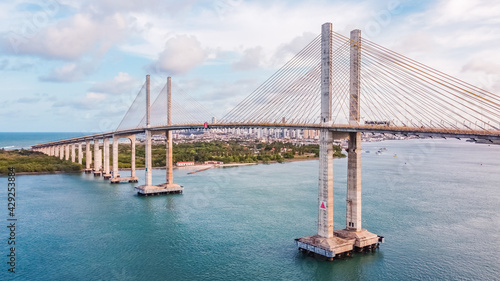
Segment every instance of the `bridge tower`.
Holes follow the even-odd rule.
[[[145,167],[146,165],[145,174],[145,184],[137,187],[136,189],[139,195],[154,195],[174,193],[180,193],[183,191],[183,187],[173,182],[173,157],[172,153],[173,147],[171,130],[164,131],[166,139],[166,183],[157,185],[152,185],[152,135],[153,133],[150,129],[150,116],[151,112],[150,101],[150,82],[149,75],[147,75],[146,84],[146,115],[145,146]],[[172,110],[171,105],[171,77],[168,77],[167,84],[167,125],[171,127],[171,114]]]
[[[297,245],[301,251],[320,256],[330,260],[334,258],[349,255],[355,250],[361,251],[375,249],[382,238],[361,228],[361,132],[343,133],[332,131],[328,128],[320,129],[319,189],[318,194],[318,234],[296,239]],[[334,230],[333,213],[333,140],[349,138],[348,158],[346,229]],[[332,121],[332,60],[332,23],[326,23],[322,25],[321,50],[321,124],[325,127],[330,126]],[[360,30],[352,30],[351,35],[350,60],[350,108],[349,125],[354,126],[359,125],[360,117],[360,84],[361,34]]]

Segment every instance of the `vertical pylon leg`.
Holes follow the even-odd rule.
[[[322,237],[329,238],[333,237],[333,149],[332,145],[333,137],[331,132],[327,129],[322,129],[320,133],[320,138],[319,181],[318,206],[319,207],[318,218],[318,235]]]
[[[354,132],[349,134],[348,155],[347,188],[346,228],[347,230],[360,231],[362,227],[361,218],[361,208],[362,204],[361,199],[361,133],[356,133]]]
[[[113,178],[115,179],[119,177],[118,166],[118,136],[114,135],[113,138],[112,150],[113,172]]]
[[[152,186],[152,147],[151,131],[146,129],[145,134],[145,185],[148,186]]]
[[[104,175],[103,175],[105,179],[109,179],[111,177],[110,170],[110,164],[109,159],[110,161],[109,148],[109,139],[108,137],[104,137],[103,142],[103,161]]]
[[[172,131],[167,129],[166,134],[166,183],[168,184],[172,184],[173,182],[173,150],[172,135]]]
[[[131,177],[135,178],[136,176],[136,142],[135,135],[131,135],[130,137],[131,145]]]
[[[67,161],[69,160],[69,155],[70,149],[69,144],[65,144],[67,145],[64,145],[65,155],[64,159]]]
[[[86,140],[86,152],[85,157],[86,155],[86,173],[90,173],[91,171],[92,160],[92,156],[90,140]]]
[[[83,156],[82,148],[82,144],[80,141],[78,144],[78,162],[81,166],[82,162]]]
[[[75,143],[72,143],[71,146],[71,161],[74,162],[75,162],[76,157],[75,152]]]

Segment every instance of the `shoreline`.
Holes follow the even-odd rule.
[[[256,163],[238,163],[216,164],[217,165],[211,164],[199,164],[191,166],[173,167],[173,169],[188,170],[196,170],[212,168],[218,168],[235,167],[255,165],[264,164],[273,164],[278,162],[274,160],[267,163],[260,162]],[[74,174],[83,172],[85,170],[80,170],[82,171],[70,172],[59,171],[47,172],[49,171],[41,172],[19,172],[15,175],[33,175],[56,174]],[[284,159],[282,163],[285,163],[301,161],[309,161],[318,160],[320,157],[309,157],[311,158]],[[153,169],[160,170],[165,170],[165,167],[153,167]],[[121,168],[118,170],[125,171],[130,171],[132,168]],[[136,168],[136,170],[145,170],[144,166],[139,168]],[[0,174],[0,177],[5,176],[2,174]]]

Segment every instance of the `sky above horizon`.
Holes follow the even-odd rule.
[[[220,118],[320,33],[322,23],[332,22],[335,31],[348,36],[350,30],[361,29],[364,37],[386,47],[493,93],[500,93],[500,2],[454,0],[420,1],[249,1],[235,0],[201,1],[127,0],[70,0],[20,1],[0,1],[0,80],[3,86],[1,91],[0,132],[101,132],[115,130],[144,82],[146,74],[150,74],[155,84],[166,83],[166,76],[172,76],[173,82]]]

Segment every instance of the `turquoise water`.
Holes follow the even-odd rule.
[[[0,279],[33,280],[378,280],[499,280],[500,264],[500,146],[477,145],[456,140],[411,140],[363,143],[363,148],[371,152],[362,154],[363,208],[363,227],[386,238],[379,251],[332,262],[320,262],[298,253],[293,239],[316,233],[318,161],[213,169],[187,176],[188,170],[174,170],[174,180],[185,187],[184,194],[154,197],[137,197],[133,188],[136,184],[111,185],[107,181],[84,174],[27,175],[18,177],[17,207],[19,219],[17,233],[17,274],[8,274],[6,262],[7,230],[2,226],[1,235]],[[343,228],[345,222],[346,159],[338,159],[334,161],[335,193],[335,228]],[[6,192],[1,192],[0,202],[6,206],[0,216],[4,223],[7,216]],[[164,182],[164,170],[154,170],[154,183]],[[384,146],[388,150],[378,157],[374,152]],[[8,179],[0,177],[0,183],[6,191]]]

